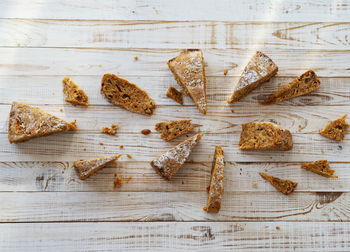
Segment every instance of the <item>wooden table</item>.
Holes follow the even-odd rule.
[[[348,113],[350,108],[350,1],[309,0],[267,1],[263,0],[231,1],[190,0],[163,1],[159,0],[119,1],[68,0],[38,1],[1,0],[0,5],[0,194],[0,251],[106,251],[110,250],[155,251],[285,251],[350,251],[350,133],[341,144],[322,137],[316,133],[329,121]],[[177,55],[185,48],[203,48],[206,65],[209,109],[206,116],[200,115],[190,99],[186,98],[185,106],[178,105],[164,95],[170,85],[178,86],[166,64],[167,60]],[[200,125],[205,135],[187,163],[171,183],[162,180],[149,165],[149,161],[185,138],[181,138],[169,143],[163,141],[153,129],[156,122],[188,118]],[[62,118],[78,121],[79,132],[60,134],[19,144],[9,144],[7,137],[7,122],[11,102],[15,100],[35,105]],[[106,102],[100,94],[101,75],[108,72],[115,73],[137,84],[149,92],[158,105],[153,116],[148,117],[129,112]],[[295,145],[290,152],[241,152],[237,144],[242,124],[254,120],[275,122],[293,133]],[[236,104],[228,106],[225,102],[247,61],[257,48],[269,55],[279,66],[278,76]],[[271,106],[260,106],[257,101],[308,69],[314,69],[321,78],[321,88],[315,93]],[[220,145],[225,149],[226,166],[225,191],[222,209],[219,214],[207,214],[202,209],[207,199],[206,187],[209,181],[214,145]],[[79,181],[72,167],[72,161],[116,153],[131,153],[132,159],[124,157],[117,163],[108,167],[86,181]],[[61,80],[68,75],[89,94],[91,105],[87,108],[75,107],[64,102]],[[299,168],[301,162],[328,158],[340,179],[327,179]],[[299,182],[296,193],[285,197],[258,176],[260,171]],[[113,123],[121,125],[117,136],[109,136],[99,133],[100,129]],[[133,178],[119,189],[112,188],[115,175]],[[143,129],[152,129],[152,134],[146,136],[139,133]]]

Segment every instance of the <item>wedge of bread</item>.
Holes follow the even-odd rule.
[[[74,105],[88,106],[88,97],[86,93],[75,83],[68,77],[65,77],[63,80],[63,84],[64,86],[63,91],[66,96],[65,101],[70,103]]]
[[[184,104],[183,99],[183,93],[179,91],[175,88],[173,87],[169,87],[166,93],[166,95],[167,97],[172,99],[176,102],[182,105]]]
[[[335,172],[335,170],[331,169],[330,166],[329,162],[326,160],[317,160],[319,161],[312,162],[308,162],[301,164],[301,168],[308,170],[322,176],[330,178],[338,178],[338,176],[332,174],[336,173]]]
[[[259,173],[261,177],[265,179],[267,181],[278,190],[284,194],[287,195],[291,194],[294,191],[298,184],[297,182],[292,182],[294,181],[282,179],[268,175],[269,174],[264,173],[260,172],[262,173]]]
[[[159,132],[161,132],[161,138],[167,141],[170,141],[182,135],[192,131],[194,130],[194,126],[191,122],[191,120],[180,120],[176,121],[171,121],[158,123],[155,125],[155,129]]]
[[[337,120],[329,122],[319,133],[320,134],[323,136],[334,140],[341,141],[343,140],[347,131],[349,127],[349,125],[346,121],[347,116],[346,114],[339,118]]]
[[[118,159],[119,155],[117,156],[111,156],[96,158],[88,160],[83,160],[74,162],[73,166],[74,166],[76,171],[78,175],[81,180],[84,180],[103,168],[110,163]]]

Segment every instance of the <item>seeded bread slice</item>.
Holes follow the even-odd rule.
[[[287,195],[291,194],[294,191],[298,184],[297,182],[294,182],[290,180],[286,180],[271,176],[267,174],[263,173],[259,173],[263,179],[264,178],[266,180],[273,186],[278,190],[284,194]]]
[[[302,164],[301,167],[302,168],[310,171],[322,176],[330,178],[338,178],[338,176],[333,175],[335,172],[335,170],[331,169],[330,166],[329,162],[326,160],[317,160],[319,161],[311,162],[307,162]]]
[[[183,100],[183,96],[182,92],[178,91],[177,89],[173,87],[169,87],[166,93],[166,96],[172,99],[178,103],[182,105],[184,104]]]
[[[86,93],[75,83],[72,81],[71,81],[69,77],[65,77],[63,80],[64,87],[63,91],[66,96],[65,101],[70,103],[74,105],[77,105],[88,106],[88,97]]]
[[[159,132],[161,132],[161,138],[167,141],[169,141],[189,132],[193,131],[194,127],[194,126],[191,122],[191,120],[180,120],[176,121],[173,121],[157,123],[155,127],[155,129]]]
[[[349,124],[346,121],[347,116],[346,114],[336,120],[328,123],[328,124],[318,133],[325,137],[339,141],[342,141],[344,138],[348,128],[349,128]]]
[[[73,166],[74,166],[76,171],[78,175],[81,180],[84,180],[103,168],[110,163],[118,159],[119,155],[117,156],[111,156],[96,158],[88,160],[83,160],[74,162]]]

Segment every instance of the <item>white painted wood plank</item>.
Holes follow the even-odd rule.
[[[243,1],[236,1],[224,0],[220,1],[204,0],[191,0],[193,1],[180,0],[171,2],[167,1],[155,0],[148,1],[144,0],[133,1],[127,0],[122,0],[116,1],[110,0],[106,0],[98,4],[92,0],[76,0],[73,5],[70,0],[49,1],[41,0],[33,1],[24,5],[20,0],[3,0],[0,4],[0,18],[33,18],[56,19],[87,19],[110,20],[182,20],[186,21],[201,20],[253,21],[308,21],[312,22],[337,21],[349,21],[350,2],[348,0],[338,1],[317,0],[305,1],[300,0],[274,1],[255,0]]]
[[[64,101],[63,86],[61,82],[64,76],[0,76],[0,94],[7,94],[1,95],[0,104],[9,104],[17,100],[30,104],[65,104],[65,108],[70,108]],[[285,101],[278,105],[287,105],[291,106],[298,105],[323,105],[327,106],[334,105],[350,105],[350,78],[321,78],[321,88],[311,94]],[[181,89],[169,72],[169,75],[156,77],[148,76],[134,76],[120,75],[123,77],[136,84],[148,92],[155,101],[157,105],[178,105],[176,102],[166,97],[165,93],[169,86],[173,86],[179,89]],[[239,77],[230,76],[231,72],[226,76],[207,77],[207,97],[209,105],[226,105],[226,101],[232,92],[232,88],[237,81]],[[295,77],[277,77],[271,78],[270,82],[265,84],[231,107],[236,111],[235,106],[260,106],[257,102],[277,90],[278,88],[292,80]],[[70,77],[88,93],[90,105],[109,105],[100,92],[100,84],[102,76],[74,76]],[[185,105],[193,105],[193,101],[189,97],[185,96]]]
[[[183,169],[174,177],[170,183],[161,178],[154,170],[150,168],[148,162],[122,162],[110,165],[88,179],[84,181],[79,180],[73,167],[71,162],[4,162],[0,163],[0,191],[45,191],[49,192],[60,191],[76,191],[74,192],[103,191],[110,192],[114,191],[121,192],[152,192],[179,191],[204,192],[210,180],[211,162],[195,162],[187,163]],[[300,168],[300,163],[240,163],[226,162],[225,169],[225,192],[275,192],[276,190],[261,178],[258,172],[265,172],[271,175],[283,178],[287,178],[299,182],[296,192],[350,192],[350,187],[349,183],[350,175],[350,163],[331,163],[331,167],[336,170],[337,179],[328,179]],[[123,184],[120,188],[114,188],[114,184],[115,174],[126,179],[131,176],[131,180],[127,183]]]
[[[230,251],[234,250],[241,251],[314,251],[349,251],[350,223],[330,223],[314,222],[308,223],[300,222],[296,223],[284,222],[197,222],[175,223],[164,222],[144,223],[115,223],[111,222],[97,223],[81,223],[46,223],[0,224],[0,248],[4,251],[16,251],[20,250],[31,251],[109,251],[121,250],[134,251],[188,251]]]
[[[166,62],[173,57],[178,55],[182,50],[176,49],[72,49],[50,48],[0,48],[0,75],[102,75],[108,72],[124,75],[143,76],[172,76],[167,66]],[[314,69],[320,77],[350,77],[349,71],[350,57],[348,57],[349,50],[311,50],[266,49],[262,50],[271,57],[279,67],[279,76],[286,76],[295,77],[309,69]],[[255,49],[207,49],[203,51],[205,60],[207,65],[206,70],[207,76],[222,76],[225,69],[230,71],[231,76],[239,76],[252,55],[255,53]],[[135,61],[133,56],[138,56],[139,60]]]
[[[223,48],[272,49],[315,49],[338,50],[348,50],[350,45],[348,38],[350,30],[350,23],[302,23],[290,22],[286,23],[244,22],[201,21],[189,22],[145,21],[84,21],[70,20],[0,19],[0,31],[2,35],[0,46],[13,47],[67,47],[90,48],[178,48],[201,48],[205,49],[212,48]]]
[[[295,221],[349,221],[349,212],[348,207],[350,199],[350,194],[341,192],[295,193],[287,196],[279,192],[227,192],[223,198],[221,210],[218,214],[208,214],[201,209],[206,205],[207,193],[204,189],[202,192],[0,192],[0,201],[7,204],[0,204],[0,222],[21,222],[74,221],[204,221]]]

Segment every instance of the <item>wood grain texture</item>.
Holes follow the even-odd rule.
[[[350,23],[343,23],[275,22],[237,22],[203,21],[186,22],[172,21],[107,21],[55,20],[49,19],[45,20],[29,19],[0,19],[0,31],[2,35],[0,47],[67,47],[90,48],[168,48],[201,48],[205,49],[212,48],[242,48],[263,50],[268,49],[312,49],[339,50],[349,50],[350,42],[348,35],[350,31]]]
[[[108,72],[124,75],[143,76],[172,76],[167,66],[166,62],[173,57],[177,56],[182,50],[178,49],[104,49],[94,48],[90,49],[46,48],[0,48],[0,75],[97,75],[101,76]],[[349,50],[323,50],[307,49],[303,50],[277,49],[267,49],[263,52],[270,56],[279,67],[278,76],[296,77],[308,69],[313,69],[321,77],[350,77],[350,72],[349,67],[350,63]],[[256,49],[207,49],[203,51],[206,66],[206,76],[222,76],[225,69],[230,71],[230,75],[235,76],[239,76]],[[135,61],[133,56],[138,56],[139,60]]]
[[[187,192],[204,192],[210,181],[211,162],[191,162],[187,163],[172,180],[171,183],[161,178],[150,166],[148,162],[130,162],[122,161],[110,165],[88,179],[84,181],[79,180],[73,167],[71,162],[0,162],[0,168],[1,172],[0,177],[0,191],[22,191],[33,192],[37,191],[56,192],[87,192],[91,191],[122,192],[175,192],[180,191]],[[300,163],[243,163],[225,162],[225,183],[224,181],[225,192],[275,192],[276,190],[261,178],[258,172],[264,172],[278,177],[290,179],[299,183],[296,192],[350,192],[349,176],[350,163],[331,163],[331,167],[336,170],[336,174],[340,177],[337,179],[328,179],[300,168]],[[123,184],[119,189],[114,188],[114,180],[116,175],[126,178],[131,177],[130,182]]]
[[[197,222],[175,223],[168,222],[142,223],[115,223],[111,222],[97,223],[78,223],[37,223],[15,224],[0,224],[0,248],[4,251],[24,250],[28,251],[49,251],[53,250],[64,251],[113,251],[117,250],[138,251],[162,251],[166,249],[170,251],[194,251],[207,252],[215,250],[226,251],[273,251],[277,252],[284,251],[348,251],[349,246],[347,238],[350,234],[350,223],[332,223],[312,222],[308,223],[272,222]],[[33,249],[33,241],[35,241],[35,250]]]
[[[195,0],[190,2],[185,0],[180,0],[171,2],[158,0],[137,0],[139,1],[121,0],[115,1],[111,0],[107,0],[97,6],[95,1],[91,0],[76,0],[73,5],[70,0],[49,1],[39,0],[28,3],[24,6],[20,0],[2,0],[0,6],[0,18],[72,19],[125,20],[182,20],[186,21],[203,20],[242,21],[289,21],[293,22],[298,21],[322,22],[327,21],[349,21],[350,2],[346,0],[334,2],[325,0],[311,0],[306,2],[301,0],[290,0],[277,2],[260,0],[238,1],[222,0],[215,3],[215,8],[213,8],[213,2],[209,0]]]

